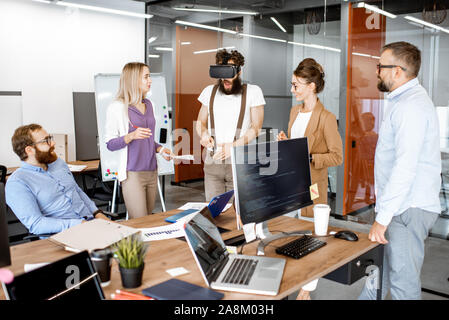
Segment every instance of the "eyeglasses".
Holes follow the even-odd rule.
[[[51,135],[50,135],[45,138],[39,141],[35,142],[32,144],[31,145],[31,146],[42,143],[46,142],[50,147],[51,143],[52,142],[54,141],[54,137]]]
[[[299,81],[297,82],[291,82],[291,85],[295,88],[293,89],[297,90],[298,86],[297,84],[304,85],[308,85],[308,83],[304,83]]]
[[[387,65],[377,64],[377,71],[380,72],[381,68],[393,68],[398,67],[402,69],[403,71],[407,71],[407,69],[401,66],[397,65]]]

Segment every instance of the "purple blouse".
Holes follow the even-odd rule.
[[[135,106],[129,106],[128,110],[128,114],[130,122],[129,127],[129,134],[137,129],[132,126],[132,125],[145,128],[149,128],[153,134],[153,135],[146,139],[132,140],[128,146],[128,150],[127,171],[153,171],[157,170],[156,149],[162,146],[154,141],[155,121],[152,104],[148,99],[144,99],[143,102],[147,108],[143,115]],[[124,140],[124,136],[120,137],[114,138],[107,142],[107,148],[111,151],[115,151],[123,148],[127,146]]]

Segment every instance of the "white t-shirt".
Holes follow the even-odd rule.
[[[233,142],[236,131],[241,105],[241,94],[237,95],[228,95],[221,93],[219,89],[218,89],[215,96],[213,112],[214,112],[215,132],[216,144]],[[247,86],[246,107],[240,137],[250,128],[251,123],[250,108],[266,104],[261,88],[259,86],[248,84]],[[209,108],[210,97],[213,89],[213,85],[209,85],[203,90],[198,99],[202,104]],[[208,126],[209,134],[211,134],[210,125],[210,115],[208,118]]]
[[[291,131],[291,137],[292,139],[297,138],[303,138],[308,124],[310,120],[312,114],[312,110],[311,112],[303,113],[299,112],[292,126]]]

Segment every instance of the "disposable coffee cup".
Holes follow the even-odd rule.
[[[111,276],[111,272],[112,254],[110,250],[104,249],[106,250],[96,250],[91,253],[91,259],[98,274],[100,278],[101,284],[102,287],[106,287],[110,284]]]
[[[323,236],[327,235],[328,224],[329,220],[330,213],[330,209],[329,205],[325,204],[318,204],[313,207],[314,214],[314,227],[315,235],[319,236]]]

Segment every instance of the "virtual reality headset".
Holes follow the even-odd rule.
[[[229,79],[233,78],[240,72],[241,68],[240,66],[232,65],[210,65],[210,67],[209,74],[211,78],[222,79]]]

